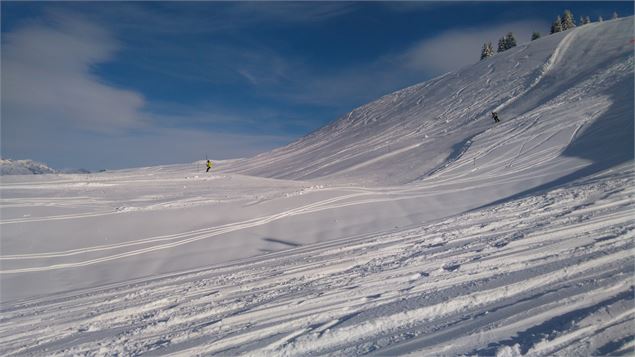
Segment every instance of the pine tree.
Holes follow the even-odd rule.
[[[562,23],[562,30],[565,31],[576,27],[573,15],[571,11],[569,10],[565,10],[563,14]]]
[[[505,39],[505,49],[511,49],[511,48],[516,46],[516,41],[514,37],[512,32],[508,32],[508,33]]]
[[[486,43],[484,43],[481,54],[481,58],[480,59],[482,60],[493,55],[494,55],[493,47],[490,41]]]
[[[551,27],[551,34],[552,34],[563,31],[562,24],[562,22],[560,16],[557,16],[556,20],[554,22]]]
[[[585,23],[587,24],[591,23],[591,21],[590,16],[586,16],[585,19]]]
[[[533,41],[540,38],[541,36],[542,35],[538,32],[533,32],[532,34],[531,41]]]
[[[581,16],[580,15],[578,23],[581,25],[584,25],[585,24],[584,19],[584,18],[585,17]]]
[[[598,22],[603,22],[603,17],[601,16],[598,17]]]
[[[613,12],[612,19],[617,19],[619,17],[617,12]]]
[[[504,37],[502,38],[500,38],[498,42],[498,46],[497,51],[498,53],[502,52],[506,50],[506,42]]]

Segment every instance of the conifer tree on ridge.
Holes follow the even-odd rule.
[[[576,26],[573,15],[571,11],[567,9],[567,10],[564,11],[562,19],[562,31],[565,31],[569,29],[575,28]]]
[[[491,42],[486,42],[488,43],[484,43],[481,54],[481,58],[480,59],[482,60],[495,54]]]
[[[505,45],[506,49],[511,49],[511,48],[516,46],[517,45],[516,42],[515,37],[514,37],[512,32],[508,32],[508,33],[505,38]]]
[[[563,31],[562,25],[562,21],[559,15],[554,22],[551,27],[551,34],[552,34]]]
[[[498,44],[497,52],[499,53],[505,51],[506,49],[506,47],[505,38],[503,37],[499,39]]]

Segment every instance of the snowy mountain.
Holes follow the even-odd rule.
[[[111,171],[98,174],[7,176],[1,180],[0,355],[259,355],[292,356],[321,355],[620,355],[633,354],[634,324],[635,176],[633,146],[634,88],[633,17],[585,25],[521,45],[473,65],[386,96],[357,109],[324,128],[288,146],[245,160],[220,161],[208,175],[200,163]],[[498,111],[502,123],[494,124],[488,113]]]
[[[0,175],[22,175],[41,174],[45,174],[56,173],[57,171],[49,167],[45,164],[36,161],[30,160],[22,160],[0,159]]]
[[[489,141],[509,153],[505,158],[508,163],[516,160],[513,156],[540,144],[540,140],[556,139],[560,136],[571,136],[570,140],[561,140],[558,144],[576,146],[565,154],[595,161],[602,154],[602,160],[621,161],[632,157],[632,64],[632,20],[622,19],[605,23],[595,23],[545,37],[519,46],[473,65],[388,95],[354,110],[330,125],[285,147],[249,159],[226,170],[246,174],[285,179],[327,179],[384,184],[401,184],[421,179],[437,171],[450,160],[469,159],[486,159],[484,150],[494,149]],[[502,120],[502,125],[495,126],[489,114],[496,110]],[[600,132],[594,139],[584,134],[588,130]],[[614,125],[624,128],[620,133],[605,127]],[[475,153],[474,146],[489,146]],[[466,158],[470,146],[475,155]],[[618,155],[608,159],[603,155]],[[599,154],[598,146],[605,152]]]
[[[45,174],[87,174],[91,172],[84,169],[65,169],[57,170],[50,167],[43,163],[31,160],[22,160],[0,159],[0,175],[22,175]]]

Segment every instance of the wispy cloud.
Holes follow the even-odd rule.
[[[261,22],[276,34],[301,22],[313,30],[328,28],[326,22],[357,10],[357,3],[221,3],[201,4],[194,2],[176,6],[171,3],[158,3],[151,6],[141,3],[119,3],[115,6],[96,6],[91,3],[70,3],[67,10],[54,3],[42,16],[2,33],[2,155],[47,160],[43,155],[82,162],[81,157],[97,156],[108,163],[107,153],[129,165],[132,156],[152,153],[162,159],[146,158],[146,162],[176,162],[189,160],[188,153],[208,148],[222,157],[250,155],[280,145],[384,94],[477,61],[483,41],[495,41],[509,31],[513,31],[521,43],[533,32],[548,25],[531,21],[444,32],[387,53],[356,57],[355,63],[331,65],[309,52],[298,51],[276,40],[251,35]],[[127,72],[134,73],[138,91],[117,87],[96,74],[98,66],[122,59]],[[176,89],[163,92],[158,96],[147,82],[174,84]],[[129,149],[134,155],[118,155]],[[278,23],[292,26],[277,28]]]
[[[302,2],[257,2],[239,2],[228,8],[228,12],[241,17],[245,16],[253,21],[265,20],[266,21],[274,20],[288,23],[301,22],[316,22],[323,21],[345,15],[357,9],[357,4],[354,2]]]
[[[303,23],[315,23],[329,20],[357,11],[359,4],[355,2],[310,2],[306,1],[288,2],[255,1],[225,2],[205,2],[192,1],[188,2],[155,2],[151,3],[137,2],[117,2],[116,6],[104,6],[103,3],[80,2],[68,4],[54,3],[55,7],[66,9],[70,8],[82,14],[91,21],[106,23],[116,19],[119,30],[128,32],[177,33],[217,33],[236,30],[266,23],[283,25]]]
[[[103,167],[132,166],[152,163],[187,162],[197,152],[208,152],[213,158],[225,158],[250,155],[288,143],[292,138],[274,127],[268,132],[257,131],[258,120],[275,115],[259,109],[235,110],[212,105],[205,105],[193,108],[172,103],[150,102],[142,93],[112,86],[94,73],[95,66],[114,60],[123,44],[108,30],[68,12],[51,12],[39,21],[31,21],[13,31],[2,34],[2,98],[2,153],[11,157],[41,159],[57,167],[83,166],[92,169]],[[260,82],[268,80],[263,74],[254,72],[254,81]],[[251,67],[256,68],[266,58],[253,58]]]
[[[154,50],[170,60],[165,61],[160,58],[150,58],[143,56],[137,56],[138,61],[129,65],[161,76],[184,81],[207,83],[219,85],[232,85],[248,83],[255,86],[264,85],[275,85],[287,79],[292,70],[288,67],[290,62],[277,52],[261,44],[245,41],[236,40],[234,44],[220,43],[209,43],[194,49],[188,44],[166,43],[157,46],[162,50]],[[135,53],[142,52],[142,48],[134,48]]]
[[[451,6],[456,3],[453,1],[388,1],[379,3],[389,11],[402,12],[424,11],[442,8]]]
[[[3,124],[10,124],[16,121],[27,121],[36,125],[42,121],[50,121],[68,125],[75,125],[93,130],[110,130],[143,125],[145,118],[141,111],[145,102],[141,94],[108,86],[92,74],[92,67],[113,57],[119,45],[109,34],[101,28],[61,14],[48,18],[49,24],[30,25],[3,36],[2,67],[2,108]]]
[[[530,21],[513,22],[484,27],[459,29],[446,31],[432,37],[420,40],[400,52],[388,53],[380,57],[326,74],[318,73],[300,63],[294,63],[287,66],[294,69],[296,82],[291,84],[281,92],[276,94],[297,102],[320,105],[345,107],[353,105],[360,105],[380,96],[438,75],[478,62],[483,43],[490,40],[496,48],[498,39],[511,31],[515,34],[518,43],[529,42],[532,32],[547,29],[549,25],[541,21]]]
[[[426,71],[430,73],[440,73],[450,71],[478,61],[482,44],[490,40],[495,48],[499,39],[509,32],[514,33],[518,43],[529,41],[532,32],[547,29],[549,25],[541,21],[524,21],[496,25],[492,27],[466,28],[459,30],[453,30],[444,32],[435,37],[423,40],[413,46],[401,55],[400,61],[407,67],[416,70]]]

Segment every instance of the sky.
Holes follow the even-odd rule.
[[[288,144],[342,116],[357,107],[389,93],[477,62],[483,42],[490,41],[496,46],[498,39],[511,30],[520,44],[529,40],[533,31],[548,35],[551,22],[566,9],[570,9],[577,21],[581,15],[608,20],[615,10],[621,17],[633,15],[633,2],[202,2],[1,2],[1,158],[38,160],[56,168],[111,169],[191,162],[205,158],[220,159],[247,157]]]

